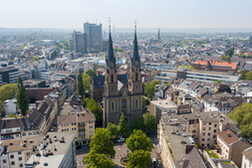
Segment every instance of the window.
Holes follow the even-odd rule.
[[[136,73],[136,81],[138,81],[138,73]]]
[[[19,157],[18,160],[21,161],[22,161],[22,157]]]
[[[25,155],[30,156],[30,153],[29,152]]]
[[[3,163],[6,163],[7,162],[6,159],[3,159]]]
[[[76,128],[72,128],[73,131],[77,129]]]
[[[76,125],[76,123],[72,123],[72,126]]]
[[[112,102],[111,105],[111,110],[114,111],[114,102]]]
[[[211,122],[209,122],[209,125],[211,125]]]
[[[194,133],[196,133],[196,130],[191,131]]]
[[[202,138],[202,142],[203,141],[206,139]]]
[[[15,165],[15,162],[11,162],[11,165]]]
[[[210,136],[210,133],[208,133],[208,136]]]
[[[126,109],[127,107],[127,103],[126,99],[123,99],[122,102],[122,109]]]
[[[14,155],[9,156],[13,159],[14,157]]]
[[[211,127],[209,127],[209,130],[211,130]]]
[[[19,167],[23,167],[23,164],[20,164]]]
[[[111,83],[114,83],[113,73],[112,75],[111,73]]]
[[[89,126],[89,129],[92,129],[93,127],[94,126]]]
[[[93,131],[89,131],[89,133],[93,133]]]
[[[216,135],[213,135],[213,138],[216,138]]]
[[[214,133],[216,133],[216,129],[214,129]]]
[[[19,151],[18,153],[20,156],[21,152],[21,151]]]
[[[138,108],[138,100],[134,101],[136,102],[136,108]]]
[[[210,138],[208,138],[207,141],[210,141]]]
[[[214,127],[217,127],[217,124],[215,124]]]
[[[203,136],[205,136],[205,133],[203,133]]]

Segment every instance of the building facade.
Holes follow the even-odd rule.
[[[102,24],[99,25],[95,24],[91,24],[87,22],[88,23],[84,23],[84,32],[85,40],[88,53],[89,52],[100,52],[102,49],[102,40],[103,42],[102,33]]]
[[[139,117],[142,117],[143,112],[142,107],[142,101],[143,91],[141,78],[140,59],[138,52],[137,36],[135,32],[133,55],[131,62],[130,69],[128,74],[118,74],[116,66],[116,60],[114,56],[111,32],[109,32],[109,38],[108,53],[106,59],[106,67],[104,87],[103,108],[103,125],[104,127],[110,122],[118,124],[121,114],[124,113],[125,117],[130,125],[133,121],[133,120]]]

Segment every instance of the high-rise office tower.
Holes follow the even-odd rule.
[[[86,35],[86,41],[87,51],[90,52],[100,52],[102,49],[102,40],[103,42],[102,33],[102,24],[91,24],[87,22],[88,23],[84,23],[84,35]]]
[[[74,31],[72,35],[72,48],[74,52],[81,53],[86,53],[85,37],[84,34],[78,31]]]

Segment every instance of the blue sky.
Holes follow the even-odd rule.
[[[252,0],[0,0],[0,27],[13,28],[81,28],[83,23],[87,21],[92,22],[101,22],[106,27],[108,24],[108,17],[111,17],[112,25],[122,28],[129,28],[134,26],[134,20],[138,21],[138,27],[143,28],[154,28],[158,27],[165,28],[252,28]]]

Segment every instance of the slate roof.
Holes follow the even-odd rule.
[[[105,80],[105,76],[101,75],[97,75],[99,76],[93,76],[93,82],[94,88],[104,87]],[[121,83],[126,84],[128,81],[128,75],[126,74],[119,74],[118,73],[117,78]]]

